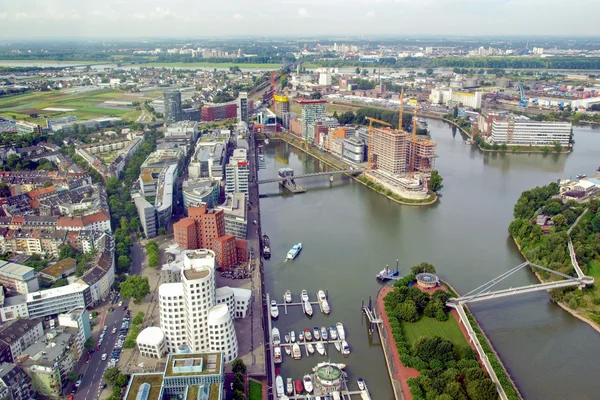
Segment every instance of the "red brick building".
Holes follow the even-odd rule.
[[[206,121],[210,122],[211,121],[228,119],[232,119],[237,117],[237,102],[229,102],[231,103],[215,104],[207,104],[202,107],[201,112],[201,121],[205,122]]]
[[[188,207],[188,217],[180,220],[173,225],[174,231],[174,237],[177,244],[184,249],[195,249],[206,248],[214,251],[216,255],[216,264],[223,269],[228,269],[232,267],[248,261],[248,259],[245,240],[236,240],[235,236],[225,234],[224,210],[207,209],[206,203],[198,206],[192,206]]]

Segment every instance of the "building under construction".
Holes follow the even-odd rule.
[[[411,172],[421,172],[428,173],[434,168],[436,143],[426,139],[420,138],[411,138],[411,134],[403,130],[394,130],[387,128],[373,128],[372,148],[373,165],[374,169],[382,170],[392,174],[399,175],[405,174]]]

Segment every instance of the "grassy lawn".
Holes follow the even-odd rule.
[[[36,113],[51,118],[69,115],[74,115],[81,119],[88,119],[105,116],[119,117],[130,120],[134,120],[142,113],[133,109],[102,108],[97,106],[107,100],[117,100],[130,95],[114,89],[101,89],[80,93],[70,93],[68,89],[59,91],[26,93],[21,95],[0,98],[0,115],[10,118],[14,116],[18,119],[38,123],[45,126],[44,118],[33,119],[28,116]],[[49,111],[43,109],[48,107],[74,109],[74,111]],[[141,95],[139,101],[144,101]]]
[[[589,264],[588,273],[588,275],[592,276],[595,278],[600,279],[600,262],[596,260],[592,260]]]
[[[69,65],[92,64],[98,64],[98,62],[90,61],[65,61],[43,60],[38,60],[24,59],[22,60],[0,60],[0,66],[12,66],[12,64],[18,64],[27,63],[37,64],[60,65]]]
[[[127,66],[133,65],[143,67],[168,67],[197,68],[229,68],[235,66],[237,66],[243,69],[270,69],[275,70],[280,68],[282,66],[279,64],[269,63],[255,64],[245,63],[241,64],[233,62],[217,63],[206,62],[202,62],[186,63],[180,62],[166,63],[158,62],[156,63],[128,64]]]
[[[458,324],[454,318],[452,316],[444,323],[428,317],[422,317],[422,319],[415,323],[402,323],[401,325],[407,341],[412,346],[417,339],[422,336],[432,337],[437,336],[450,340],[457,346],[466,346],[468,344]]]
[[[262,384],[258,382],[251,380],[248,381],[249,389],[249,395],[248,399],[251,400],[260,400],[263,398],[262,393]]]

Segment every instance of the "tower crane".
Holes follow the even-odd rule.
[[[401,89],[400,100],[399,119],[399,124],[398,129],[399,131],[403,131],[403,119],[404,93],[404,88]]]
[[[374,122],[387,126],[391,127],[392,125],[384,121],[383,121],[370,117],[367,116],[366,119],[369,120],[369,132],[368,141],[368,163],[367,170],[371,170],[372,168],[372,163],[373,151],[372,146],[373,138],[373,122]]]

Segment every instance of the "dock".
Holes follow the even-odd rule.
[[[306,192],[306,188],[303,186],[295,182],[294,180],[290,179],[286,179],[280,182],[280,183],[282,187],[295,194],[303,193]]]
[[[298,306],[303,307],[305,303],[301,302],[293,302],[289,303],[285,302],[285,295],[283,295],[283,303],[277,303],[276,305],[279,309],[279,307],[283,307],[284,308],[284,312],[287,316],[288,312],[287,307],[290,306]],[[323,311],[322,302],[320,301],[309,301],[309,303],[313,306],[318,305],[320,310],[325,314],[328,314]],[[328,290],[325,290],[325,296],[328,301],[328,302],[330,309],[329,313],[331,313],[331,306],[329,302]],[[317,294],[317,298],[318,300],[318,296]]]

